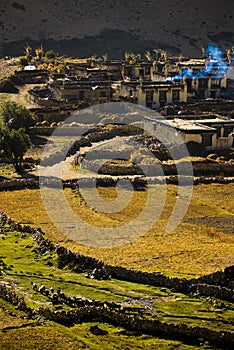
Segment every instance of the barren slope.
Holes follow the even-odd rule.
[[[225,0],[221,1],[215,0],[197,0],[193,2],[182,0],[148,0],[144,1],[106,0],[102,1],[96,0],[71,0],[67,1],[59,0],[48,1],[44,0],[35,1],[29,0],[1,0],[0,9],[0,25],[3,54],[12,53],[19,47],[23,48],[23,43],[32,40],[44,43],[46,47],[53,46],[61,53],[67,52],[82,55],[110,52],[114,55],[122,53],[128,48],[138,50],[144,45],[143,49],[160,47],[168,49],[175,53],[181,51],[187,55],[200,55],[200,45],[206,46],[211,40],[224,48],[230,46],[233,42],[233,28],[234,8],[232,0]],[[22,41],[20,46],[8,44],[13,42]],[[69,42],[73,37],[80,40],[75,40]],[[56,44],[54,40],[61,42]],[[41,40],[44,38],[51,41]]]

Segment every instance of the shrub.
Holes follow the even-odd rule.
[[[19,62],[20,66],[24,67],[28,65],[29,61],[27,57],[21,57],[19,60]]]
[[[1,103],[0,110],[0,116],[2,116],[3,122],[4,125],[11,130],[13,129],[17,130],[21,128],[23,128],[27,130],[29,126],[33,125],[33,120],[29,111],[23,106],[15,102],[8,101]]]
[[[54,51],[52,50],[50,50],[45,53],[45,57],[48,59],[52,59],[56,57],[56,55]]]

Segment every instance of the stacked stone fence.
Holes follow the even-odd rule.
[[[83,161],[81,157],[77,156],[74,161],[75,164],[81,164],[83,168],[91,171],[95,171],[96,169],[100,169],[99,174],[120,175],[142,175],[146,170],[148,175],[153,177],[158,175],[154,173],[156,169],[155,165],[142,164],[136,165],[132,163],[126,165],[118,163],[114,164],[108,162],[110,159],[112,153],[115,160],[118,155],[120,160],[126,154],[121,154],[113,151],[109,153],[110,156],[104,155],[105,159],[96,159],[90,160],[89,157]],[[234,164],[220,164],[220,163],[208,165],[193,163],[192,162],[193,169],[193,173],[195,177],[234,177]],[[169,165],[165,164],[161,164],[162,170],[165,176],[172,176],[177,175],[177,170],[176,165],[172,164]],[[180,174],[186,176],[188,171],[189,167],[186,167],[186,163],[184,163],[183,168],[179,171],[184,173]]]
[[[219,271],[220,275],[222,275],[222,283],[217,281],[217,279],[213,279],[209,276],[204,276],[200,279],[194,279],[176,278],[169,277],[157,272],[152,272],[152,273],[136,270],[130,270],[120,266],[115,266],[109,265],[92,257],[89,257],[74,253],[63,247],[57,247],[58,261],[58,267],[63,268],[67,265],[77,273],[84,272],[98,268],[105,268],[109,275],[116,279],[135,283],[146,284],[159,287],[166,287],[175,291],[187,294],[192,292],[196,294],[208,296],[214,296],[222,300],[234,301],[234,295],[233,288],[226,288],[232,285],[232,281],[234,281],[234,276],[227,278],[226,272]],[[222,284],[220,285],[215,285],[215,283]],[[227,286],[224,287],[225,282]],[[203,283],[200,283],[202,279]]]
[[[31,308],[27,307],[27,306],[23,297],[18,296],[18,294],[11,288],[7,286],[3,283],[0,283],[0,297],[10,303],[18,309],[22,311],[27,313],[28,315],[32,315],[32,311]]]
[[[161,335],[166,338],[195,342],[201,339],[224,349],[232,349],[234,344],[234,333],[227,331],[216,331],[201,327],[190,327],[185,324],[176,324],[163,322],[157,319],[146,319],[139,308],[125,308],[120,307],[119,303],[92,301],[88,299],[77,299],[77,305],[74,297],[64,297],[66,303],[76,309],[73,310],[58,312],[43,308],[36,310],[27,307],[24,299],[18,296],[14,290],[1,283],[0,286],[0,296],[17,307],[19,309],[27,313],[30,317],[38,314],[47,318],[47,319],[67,325],[74,323],[87,322],[108,322],[114,325],[121,326],[129,330],[155,335]],[[234,266],[227,267],[224,271],[219,271],[212,274],[195,279],[175,278],[171,278],[159,273],[134,270],[129,270],[123,267],[109,265],[92,257],[76,254],[64,247],[54,244],[44,237],[44,234],[40,228],[34,228],[28,225],[23,226],[15,222],[2,212],[0,214],[0,220],[2,228],[6,227],[7,230],[17,230],[23,233],[28,233],[33,234],[33,239],[39,247],[41,254],[51,251],[56,250],[58,257],[58,267],[63,268],[68,265],[72,269],[77,272],[81,272],[88,271],[94,268],[104,268],[111,274],[113,278],[124,280],[131,282],[146,284],[155,286],[166,287],[177,292],[189,293],[193,292],[203,295],[213,296],[223,300],[234,301],[232,289],[222,286],[234,280]]]
[[[42,316],[43,316],[52,321],[67,325],[71,325],[75,323],[90,322],[106,322],[115,326],[120,326],[131,332],[136,332],[148,334],[165,338],[165,339],[178,340],[188,344],[199,345],[201,341],[207,341],[211,344],[227,350],[232,349],[234,342],[234,334],[229,331],[216,331],[203,327],[191,327],[184,323],[178,324],[164,322],[157,319],[149,319],[139,316],[131,314],[122,313],[101,307],[88,306],[90,307],[78,308],[80,310],[55,312],[42,308],[37,311]]]
[[[228,288],[214,285],[205,284],[201,284],[197,283],[196,286],[196,293],[203,296],[215,297],[216,298],[227,301],[234,302],[234,293],[233,289]]]
[[[230,280],[234,279],[234,266],[229,266],[224,269],[224,271],[218,271],[211,273],[212,274],[202,276],[197,279],[198,283],[202,283],[201,284],[205,283],[214,285],[227,286],[227,282]]]
[[[23,189],[27,188],[31,189],[35,189],[39,188],[39,184],[37,180],[33,179],[12,179],[10,180],[4,180],[0,182],[0,191],[15,190]]]
[[[207,341],[212,345],[218,346],[222,349],[228,350],[233,348],[234,342],[234,333],[229,331],[218,331],[203,327],[195,327],[182,323],[178,324],[165,322],[158,319],[146,317],[135,310],[116,309],[109,305],[104,304],[99,306],[91,305],[80,306],[80,307],[73,309],[58,311],[54,311],[50,309],[41,307],[35,310],[27,306],[24,298],[18,296],[16,292],[2,283],[0,285],[0,297],[9,302],[25,313],[31,318],[32,317],[41,316],[48,320],[67,326],[71,326],[74,324],[79,324],[85,322],[103,322],[111,324],[115,326],[120,326],[131,332],[137,332],[137,334],[147,334],[173,340],[178,340],[190,345],[200,345],[201,341],[203,342]],[[99,301],[93,301],[94,303]]]
[[[0,215],[1,226],[7,224],[7,230],[17,230],[23,233],[31,233],[35,242],[39,247],[41,253],[43,254],[49,251],[56,250],[58,257],[58,267],[62,269],[66,266],[78,273],[91,271],[96,268],[105,269],[109,275],[116,279],[123,280],[131,282],[151,285],[159,287],[166,287],[175,291],[189,294],[190,292],[199,293],[199,295],[214,296],[222,300],[234,301],[233,285],[234,279],[234,266],[227,267],[224,271],[218,271],[212,274],[198,278],[199,279],[174,278],[166,276],[158,272],[146,272],[138,270],[129,269],[119,266],[113,266],[105,263],[95,258],[72,252],[63,246],[57,245],[56,246],[44,236],[44,234],[40,228],[34,228],[28,225],[22,226],[6,216],[2,211]]]
[[[151,177],[147,178],[140,176],[125,177],[123,176],[103,176],[105,175],[96,177],[96,187],[115,187],[120,179],[128,179],[136,190],[141,190],[146,189],[148,185],[159,184],[164,184],[166,180],[166,184],[178,185],[178,176],[156,177]],[[39,189],[39,183],[38,179],[12,179],[10,180],[6,180],[0,181],[0,191],[10,191],[24,189]],[[202,176],[194,179],[194,185],[216,183],[223,184],[234,183],[234,177],[223,177],[219,176],[213,177],[208,177]],[[64,188],[68,188],[75,189],[80,186],[90,188],[88,187],[93,187],[93,177],[89,177],[79,178],[79,183],[76,179],[70,180],[63,180],[62,183]],[[49,178],[44,181],[44,185],[46,185],[49,187],[60,187],[61,183],[60,179]],[[191,185],[191,178],[187,177],[183,177],[183,185]]]
[[[234,163],[224,162],[219,162],[215,161],[211,162],[207,161],[208,162],[193,162],[193,168],[194,176],[200,176],[213,175],[234,176]]]

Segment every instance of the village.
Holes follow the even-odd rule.
[[[0,350],[175,350],[234,350],[234,77],[234,1],[200,0],[190,2],[183,0],[127,0],[56,0],[52,1],[0,0],[0,319]]]
[[[211,149],[230,149],[233,145],[234,110],[233,106],[234,94],[234,49],[227,50],[225,55],[215,45],[202,50],[201,58],[171,57],[163,50],[158,49],[143,55],[126,52],[123,60],[108,59],[107,54],[100,57],[94,56],[86,59],[70,58],[56,56],[53,51],[49,51],[50,55],[45,56],[42,47],[35,50],[34,57],[32,47],[25,47],[26,55],[20,59],[21,69],[19,65],[12,75],[0,81],[0,92],[11,93],[17,93],[17,86],[27,85],[28,89],[26,99],[30,101],[31,106],[36,105],[30,111],[36,115],[36,126],[39,133],[43,133],[42,128],[44,126],[49,133],[75,110],[109,102],[127,102],[142,106],[156,111],[163,115],[168,121],[182,136],[185,142],[195,142]],[[52,128],[48,131],[48,127]]]
[[[56,335],[65,330],[67,335],[61,349],[67,348],[68,340],[78,333],[80,337],[72,341],[71,349],[76,349],[80,338],[85,345],[90,338],[94,344],[120,344],[116,349],[125,349],[126,339],[130,342],[129,348],[137,349],[140,340],[143,348],[155,349],[159,335],[167,345],[204,349],[233,349],[233,223],[234,135],[234,49],[226,57],[213,47],[200,58],[168,57],[166,51],[160,50],[142,55],[126,54],[124,60],[114,60],[107,57],[74,58],[57,56],[53,51],[44,54],[41,47],[34,56],[30,47],[26,47],[26,56],[0,59],[6,73],[0,82],[1,116],[5,125],[1,127],[0,190],[1,197],[0,228],[1,247],[0,252],[0,311],[3,316],[2,342],[9,343],[9,332],[20,333],[22,326],[26,335],[25,342],[33,343],[30,332],[37,332],[40,326],[40,342],[44,341],[48,326]],[[22,341],[11,336],[17,347]],[[18,164],[14,163],[11,153],[17,155]],[[51,345],[51,335],[47,343]]]

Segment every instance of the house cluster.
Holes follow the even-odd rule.
[[[126,54],[124,60],[110,60],[105,57],[80,60],[70,59],[63,61],[63,73],[51,73],[47,75],[45,71],[32,70],[24,72],[17,72],[20,77],[33,82],[40,81],[47,84],[29,91],[31,98],[42,105],[73,104],[85,102],[90,105],[112,101],[126,101],[141,105],[156,110],[172,104],[186,103],[203,99],[222,98],[234,99],[234,91],[233,87],[234,77],[233,73],[234,65],[234,54],[222,59],[210,56],[197,59],[189,59],[176,57],[168,58],[166,53],[161,50],[156,50],[153,57],[148,53],[144,59],[140,55]],[[233,145],[233,119],[224,119],[218,118],[199,120],[185,120],[176,116],[170,123],[187,136],[186,140],[192,139],[207,146],[218,148],[229,147]]]
[[[175,138],[179,132],[180,138],[186,144],[192,142],[200,144],[204,146],[209,150],[216,149],[229,149],[234,146],[234,119],[229,118],[218,115],[212,116],[208,118],[204,118],[203,116],[195,115],[187,116],[170,115],[170,117],[165,120],[157,120],[148,117],[149,124],[153,132],[158,128],[162,128],[160,133],[165,135],[165,131],[170,132],[175,133]],[[168,141],[170,138],[170,133],[167,137]]]

